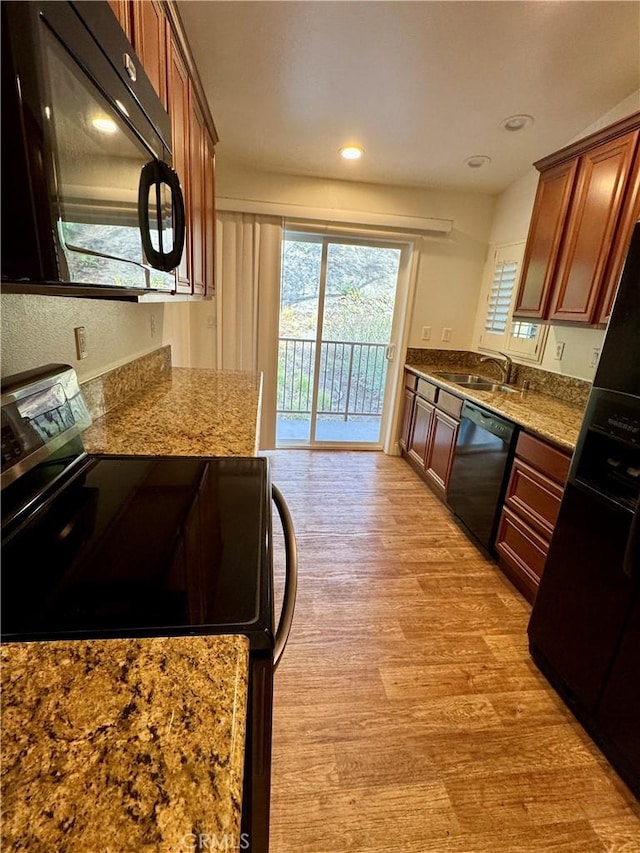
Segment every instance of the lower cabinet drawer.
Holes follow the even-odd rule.
[[[417,386],[418,378],[415,374],[405,371],[405,387],[411,391],[415,391]]]
[[[547,476],[563,486],[567,478],[571,460],[570,455],[525,432],[521,432],[516,447],[516,456],[522,459]]]
[[[495,547],[505,572],[529,601],[533,601],[545,564],[549,546],[549,541],[543,537],[514,513],[505,507],[501,516]]]
[[[520,515],[538,532],[550,540],[558,513],[564,488],[516,457],[514,460],[505,501],[506,506]]]
[[[437,400],[438,387],[435,385],[420,377],[417,384],[417,393],[425,399],[434,402]]]
[[[437,404],[439,408],[455,418],[460,418],[463,403],[462,399],[440,388]]]

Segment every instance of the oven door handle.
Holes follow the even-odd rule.
[[[272,484],[272,497],[281,520],[284,536],[286,564],[285,586],[281,613],[275,637],[273,666],[275,671],[279,664],[286,646],[292,625],[297,594],[298,572],[298,562],[297,545],[293,523],[286,501],[277,487]]]

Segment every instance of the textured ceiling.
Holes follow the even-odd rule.
[[[599,117],[640,88],[640,2],[594,2],[543,0],[536,2],[299,2],[215,2],[184,0],[178,3],[220,136],[219,151],[224,158],[269,171],[374,182],[498,192],[527,171],[533,161],[563,146]],[[518,133],[508,133],[499,126],[505,117],[519,112],[533,115],[533,127]],[[365,147],[362,161],[347,163],[337,156],[339,147],[352,141]],[[489,155],[491,164],[471,170],[463,161],[473,155]]]

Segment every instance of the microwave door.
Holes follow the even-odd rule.
[[[138,212],[140,233],[145,257],[155,272],[170,273],[179,265],[184,248],[186,227],[184,198],[177,173],[167,164],[162,161],[152,160],[143,167],[140,177],[138,196]],[[152,274],[152,284],[159,276]]]
[[[44,58],[47,75],[47,105],[44,111],[45,127],[51,157],[50,192],[60,277],[62,281],[145,290],[153,286],[149,265],[145,257],[139,228],[138,205],[139,172],[154,154],[137,133],[131,128],[121,107],[114,104],[86,73],[53,33],[45,27],[43,31]],[[170,289],[171,283],[163,282],[163,289]]]

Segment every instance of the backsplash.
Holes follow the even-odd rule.
[[[565,402],[584,407],[592,384],[582,379],[567,376],[514,362],[510,384],[520,386],[527,380],[531,390],[552,396]],[[499,377],[499,372],[493,364],[481,362],[482,354],[470,351],[417,348],[408,348],[406,362],[417,365],[424,364],[461,367],[484,375]]]
[[[82,392],[92,418],[97,419],[135,394],[145,390],[170,377],[171,371],[171,347],[167,345],[102,374],[81,384]]]

